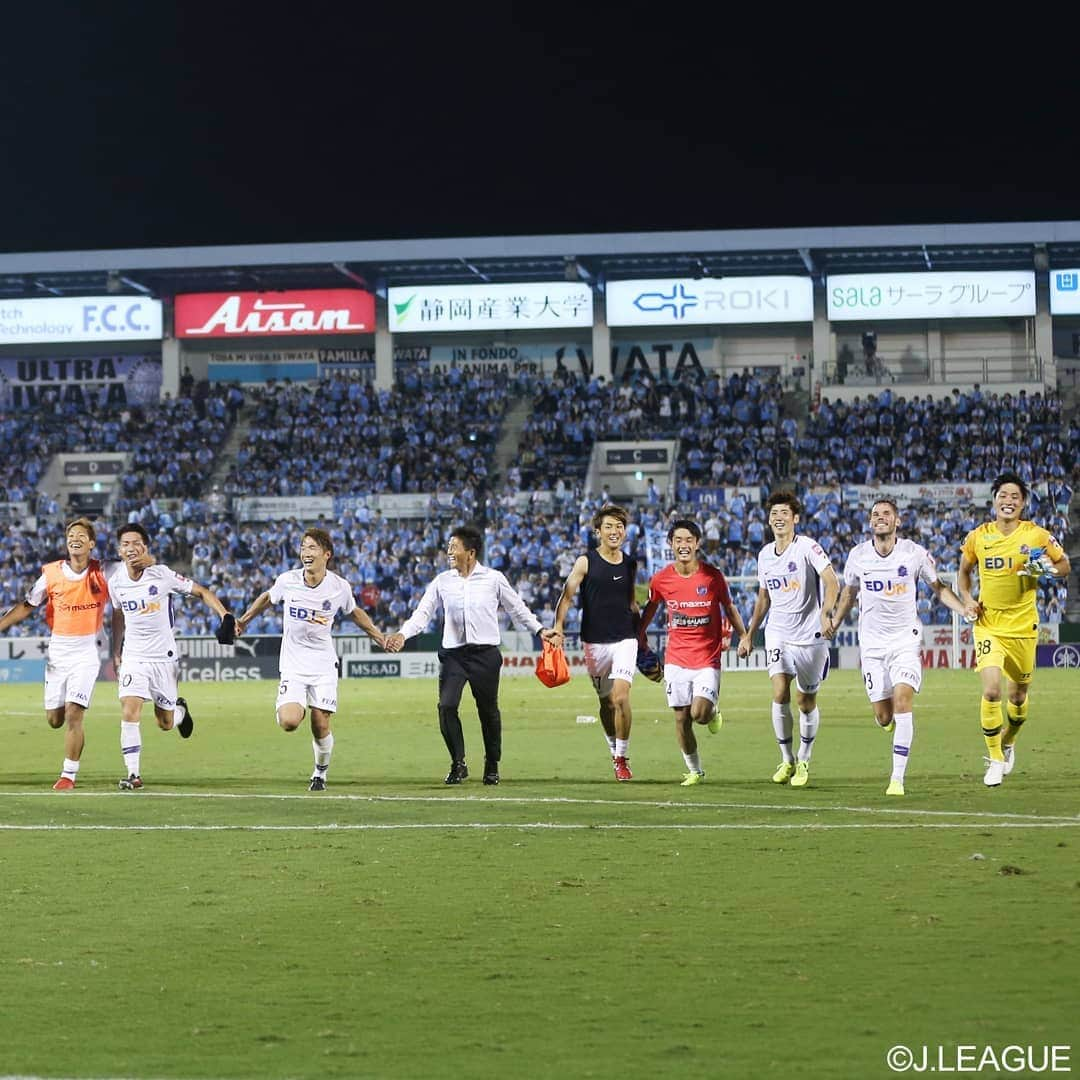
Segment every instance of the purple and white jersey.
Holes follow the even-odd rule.
[[[125,661],[133,660],[166,662],[178,660],[179,655],[173,629],[172,594],[189,595],[195,583],[162,564],[156,564],[144,569],[137,580],[133,580],[126,565],[122,564],[108,578],[110,598],[114,608],[123,612],[125,627],[124,633],[123,656]]]
[[[758,555],[758,575],[760,587],[769,591],[770,606],[765,627],[767,647],[776,647],[781,644],[802,645],[812,644],[823,641],[820,622],[821,600],[821,575],[831,564],[828,556],[818,543],[808,537],[796,535],[782,553],[777,553],[775,543],[766,544]]]

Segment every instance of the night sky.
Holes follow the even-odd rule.
[[[770,8],[759,23],[677,7],[628,4],[602,15],[570,6],[412,9],[400,13],[264,4],[242,10],[114,3],[104,11],[60,12],[51,6],[6,16],[0,102],[0,251],[551,233],[1079,219],[1068,56],[1062,54],[1063,89],[1055,85],[1053,52],[1032,53],[1022,31],[1003,27],[997,44],[915,26],[841,27],[839,10],[816,8],[801,20]]]

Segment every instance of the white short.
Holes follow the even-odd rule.
[[[169,711],[175,708],[178,691],[177,683],[179,664],[172,660],[164,662],[122,659],[120,670],[118,674],[118,695],[121,699],[132,697],[152,701],[156,707]]]
[[[298,704],[305,708],[313,707],[327,713],[337,712],[338,677],[334,672],[313,681],[308,677],[282,675],[280,679],[275,709],[279,709],[285,704]]]
[[[718,667],[710,667],[691,669],[668,663],[664,668],[665,687],[668,705],[673,708],[689,708],[694,698],[705,698],[715,707],[718,699],[721,671]]]
[[[613,680],[618,679],[632,683],[637,661],[638,643],[634,637],[615,642],[601,643],[583,643],[587,671],[600,698],[607,698],[611,692]]]
[[[96,657],[91,661],[54,664],[51,660],[46,663],[44,694],[44,706],[47,711],[63,707],[68,701],[89,709],[95,683],[100,669],[100,660]]]
[[[766,635],[766,657],[770,677],[781,674],[795,677],[799,690],[807,694],[816,693],[829,672],[830,646],[827,640],[804,645],[796,645],[770,640]]]
[[[896,686],[901,683],[911,686],[916,693],[921,689],[922,669],[920,650],[916,645],[906,642],[901,646],[891,649],[861,650],[860,658],[862,673],[868,697],[871,702],[878,702],[891,697]]]

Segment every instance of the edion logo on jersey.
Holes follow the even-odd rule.
[[[355,289],[285,291],[278,293],[218,293],[177,295],[175,302],[175,337],[180,338],[198,338],[276,336],[373,332],[375,325],[374,296],[370,293]]]

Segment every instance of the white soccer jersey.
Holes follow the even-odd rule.
[[[194,581],[177,573],[164,564],[156,564],[144,569],[137,580],[133,580],[126,565],[121,564],[108,580],[110,596],[114,608],[123,612],[125,626],[124,631],[123,658],[125,662],[135,660],[165,662],[178,660],[179,654],[173,630],[172,594],[189,595],[194,587]]]
[[[796,645],[811,644],[822,640],[820,620],[821,589],[820,574],[831,565],[829,557],[817,543],[808,537],[796,535],[782,554],[777,554],[774,542],[761,549],[758,558],[758,574],[760,587],[769,591],[770,606],[765,627],[766,641]]]
[[[924,547],[909,539],[899,538],[888,556],[879,554],[872,541],[863,542],[850,551],[844,570],[844,585],[858,588],[860,644],[864,650],[882,649],[913,641],[921,641],[921,624],[917,612],[917,586],[920,579],[930,584],[938,581],[934,559]]]
[[[270,601],[283,604],[283,633],[279,664],[281,675],[312,681],[337,673],[337,656],[332,637],[332,627],[337,613],[349,614],[355,610],[356,605],[351,588],[346,580],[328,570],[320,584],[312,588],[304,583],[304,570],[297,568],[279,575],[270,590]]]

